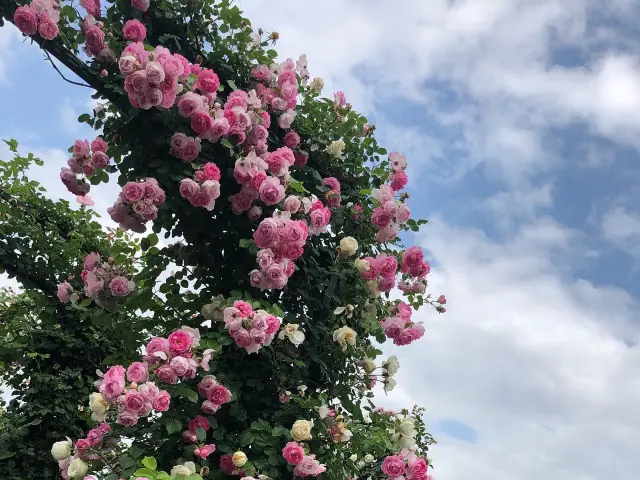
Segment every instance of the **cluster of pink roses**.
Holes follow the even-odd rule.
[[[179,79],[184,80],[193,70],[195,66],[191,64],[182,56],[178,54],[173,54],[166,48],[158,46],[151,52],[145,50],[144,44],[140,42],[134,42],[126,46],[119,60],[119,67],[121,72],[125,77],[124,88],[128,95],[131,103],[135,108],[141,108],[147,110],[155,107],[168,109],[175,104],[179,88]]]
[[[315,477],[326,471],[326,468],[324,464],[320,464],[315,455],[306,455],[303,446],[295,442],[288,442],[282,450],[282,454],[285,459],[290,465],[294,466],[294,475],[298,477]]]
[[[243,348],[249,353],[256,353],[263,346],[269,346],[280,327],[281,323],[280,319],[263,310],[254,311],[250,303],[239,300],[234,302],[233,307],[228,307],[223,310],[225,326],[231,336],[235,341],[237,345]]]
[[[400,191],[405,187],[408,181],[408,177],[404,171],[407,166],[407,161],[404,156],[396,152],[389,153],[389,159],[393,172],[389,177],[390,186],[393,191]]]
[[[253,235],[254,242],[261,249],[256,256],[259,268],[250,272],[250,284],[261,289],[283,289],[295,269],[294,260],[302,256],[304,246],[308,237],[308,228],[306,222],[299,220],[292,220],[283,215],[276,218],[264,218]]]
[[[179,189],[180,195],[187,200],[194,206],[205,208],[210,211],[215,207],[215,201],[220,195],[220,186],[219,181],[221,177],[219,168],[213,163],[208,162],[204,164],[201,170],[197,170],[194,174],[194,179],[185,178],[180,182]]]
[[[186,163],[194,161],[199,155],[201,150],[201,139],[188,136],[182,133],[176,133],[172,136],[171,140],[169,153],[181,159]]]
[[[129,182],[125,184],[114,205],[106,210],[114,222],[119,223],[123,229],[141,233],[145,231],[145,222],[157,219],[158,210],[158,206],[164,203],[165,199],[165,194],[163,189],[159,187],[157,180],[153,178],[148,178],[142,182]]]
[[[427,470],[428,465],[425,459],[417,456],[415,453],[407,449],[403,449],[399,454],[388,456],[384,459],[381,469],[387,475],[389,479],[405,478],[407,480],[428,480]]]
[[[127,272],[125,268],[114,263],[111,257],[104,263],[98,253],[92,252],[86,256],[81,276],[84,286],[84,292],[87,297],[93,300],[100,305],[105,301],[120,297],[128,296],[135,286],[134,282],[127,278]],[[69,282],[65,281],[58,285],[58,290],[57,294],[59,299],[62,303],[73,302],[78,300],[78,296]]]
[[[380,322],[385,334],[388,338],[392,339],[394,344],[400,346],[407,345],[418,339],[422,338],[425,332],[422,322],[411,322],[412,309],[409,305],[401,301],[397,306],[393,317],[387,317]]]
[[[103,443],[105,435],[111,431],[111,426],[107,423],[103,423],[88,431],[86,438],[78,439],[75,444],[75,453],[78,458],[92,460],[100,458],[88,452],[90,449],[99,448]]]
[[[379,243],[385,243],[391,241],[397,236],[399,229],[398,225],[407,221],[410,216],[410,211],[405,202],[398,201],[394,197],[394,191],[390,185],[383,185],[378,189],[374,189],[372,193],[373,197],[377,200],[378,205],[373,211],[371,221],[379,230],[376,235],[376,241]]]
[[[86,140],[76,140],[74,144],[72,156],[67,162],[67,167],[63,167],[60,173],[61,180],[70,192],[81,197],[85,196],[90,191],[90,185],[82,178],[78,179],[75,175],[94,175],[97,171],[105,168],[109,162],[109,158],[107,154],[108,149],[108,145],[102,137],[98,136],[90,143]]]
[[[373,285],[376,286],[378,291],[387,292],[391,291],[395,285],[395,281],[398,264],[395,256],[384,254],[379,254],[375,257],[366,257],[357,261],[356,264],[362,278],[368,282],[377,282]]]
[[[57,0],[33,0],[30,4],[18,7],[15,12],[13,19],[16,26],[24,35],[33,35],[37,33],[45,40],[53,40],[58,36],[59,32],[58,25],[60,18],[59,6]]]
[[[108,405],[113,405],[117,407],[117,416],[115,422],[120,425],[129,426],[136,425],[140,417],[149,416],[152,411],[163,412],[169,409],[171,398],[169,393],[165,390],[160,390],[155,383],[149,380],[149,367],[147,363],[139,362],[134,362],[126,369],[120,365],[115,365],[108,370],[96,384],[104,402]],[[130,382],[128,386],[126,381]]]
[[[402,265],[401,269],[403,273],[403,278],[398,284],[399,289],[406,293],[425,293],[427,282],[425,277],[429,274],[431,268],[429,262],[424,260],[424,253],[420,247],[414,246],[407,249],[402,255]]]
[[[212,414],[217,412],[222,405],[228,403],[231,399],[231,392],[225,387],[217,382],[216,378],[211,375],[207,375],[202,379],[198,385],[198,391],[200,395],[207,399],[202,403],[201,408],[205,414]],[[201,366],[204,362],[204,359],[201,363]]]

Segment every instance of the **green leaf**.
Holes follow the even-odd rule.
[[[17,152],[18,142],[14,139],[13,138],[9,140],[3,140],[9,147],[12,152]]]
[[[222,139],[220,143],[224,146],[228,148],[229,149],[233,149],[233,145],[232,144],[229,140],[230,139],[225,138],[223,139]]]
[[[199,426],[196,430],[196,439],[197,437],[198,441],[203,442],[206,438],[206,432],[204,428],[200,427]]]
[[[133,476],[138,477],[146,477],[153,478],[155,474],[155,472],[154,471],[147,468],[143,468],[136,470],[133,474]]]
[[[151,470],[156,470],[157,466],[157,462],[155,458],[153,457],[144,457],[142,461],[141,460],[142,465],[143,465]]]
[[[119,463],[123,468],[127,468],[132,466],[136,464],[136,461],[131,457],[127,455],[124,455],[119,459]]]
[[[156,475],[155,480],[171,480],[171,479],[170,475],[165,472],[160,472]]]
[[[187,478],[187,480],[203,480],[200,474],[195,473],[190,475]]]
[[[248,430],[241,435],[240,440],[240,444],[243,445],[248,445],[252,444],[254,440],[254,436],[252,432]]]
[[[128,450],[127,452],[131,457],[135,459],[139,458],[142,454],[143,453],[141,449],[135,446],[131,446]]]
[[[14,456],[14,454],[13,452],[5,451],[0,451],[0,460],[2,460]]]
[[[78,122],[88,122],[91,118],[91,116],[89,114],[85,113],[78,117]]]
[[[228,80],[228,82],[227,82],[229,85],[233,90],[237,90],[237,87],[234,81],[232,80]]]
[[[169,419],[166,424],[165,427],[169,435],[180,432],[182,428],[182,426],[181,422],[176,419]]]

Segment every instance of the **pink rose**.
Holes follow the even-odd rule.
[[[169,384],[173,384],[177,383],[178,378],[173,368],[169,365],[163,365],[158,368],[155,371],[156,376],[163,382]]]
[[[202,397],[208,397],[209,393],[217,383],[216,378],[211,375],[207,375],[199,382],[198,387],[198,391]]]
[[[123,34],[126,39],[135,42],[142,42],[146,37],[147,31],[145,26],[139,20],[133,19],[126,22],[123,28]]]
[[[122,276],[117,276],[112,279],[109,285],[111,292],[113,296],[121,297],[126,296],[131,292],[131,286],[130,281],[126,278]]]
[[[264,65],[259,65],[254,67],[251,72],[253,76],[256,80],[261,81],[268,82],[271,78],[272,74],[268,66]]]
[[[230,127],[229,121],[223,117],[221,118],[216,118],[213,122],[211,128],[211,134],[214,138],[218,139],[221,137],[225,136],[229,133]]]
[[[256,259],[260,269],[264,270],[268,267],[274,262],[274,258],[273,253],[271,249],[261,249],[257,254]]]
[[[427,262],[422,262],[422,263],[415,267],[411,267],[409,271],[409,274],[417,278],[423,278],[430,273],[431,268],[429,263]]]
[[[285,189],[278,179],[274,177],[270,177],[265,180],[262,183],[259,190],[260,198],[266,205],[274,205],[280,202],[284,198],[285,194]]]
[[[301,463],[304,457],[304,448],[300,446],[297,442],[288,442],[285,446],[282,451],[283,456],[287,462],[291,465],[297,465]]]
[[[391,241],[397,237],[398,233],[398,225],[392,222],[383,228],[379,230],[376,234],[376,243],[385,243]]]
[[[382,466],[382,471],[390,477],[397,477],[403,475],[405,471],[405,465],[404,461],[401,457],[397,455],[387,456],[384,460]]]
[[[332,191],[336,193],[340,193],[341,191],[341,186],[339,181],[334,177],[327,177],[322,180],[323,185],[325,185],[329,187]]]
[[[192,137],[187,137],[187,139],[184,147],[180,153],[180,157],[183,161],[187,162],[191,162],[195,160],[199,156],[201,149],[201,145],[200,140]]]
[[[158,387],[152,382],[147,381],[138,387],[138,391],[144,396],[146,402],[152,402],[159,395],[160,391]],[[147,373],[148,376],[148,370]]]
[[[127,379],[131,382],[139,383],[143,383],[147,381],[149,376],[148,373],[148,366],[146,363],[138,362],[133,362],[127,369],[126,376],[127,374]]]
[[[276,263],[274,263],[267,268],[264,272],[265,277],[267,281],[272,288],[280,289],[283,288],[287,281],[287,277],[285,273],[283,265]]]
[[[402,301],[400,301],[397,307],[398,315],[401,318],[406,321],[410,320],[412,314],[412,310],[410,306],[406,303]]]
[[[409,456],[408,464],[409,470],[412,478],[420,479],[426,476],[427,469],[427,465],[426,461],[422,458],[418,457],[414,454]]]
[[[182,330],[178,330],[171,333],[168,338],[171,350],[173,354],[179,355],[187,352],[191,346],[192,342],[192,336],[187,332]]]
[[[268,335],[273,335],[279,330],[281,323],[280,319],[274,316],[269,316],[266,321],[267,325],[265,332]]]
[[[233,307],[237,309],[239,311],[240,315],[246,318],[250,317],[253,313],[253,309],[251,305],[251,304],[241,300],[237,300],[235,301],[234,302]]]
[[[315,455],[308,455],[303,458],[300,464],[296,465],[293,472],[295,476],[302,477],[317,476],[326,471],[326,467],[320,463],[315,457]]]
[[[167,339],[159,337],[153,337],[147,345],[146,348],[146,353],[145,360],[150,361],[161,359],[166,360],[170,351],[170,347],[169,342]]]
[[[277,223],[273,218],[264,218],[254,233],[253,236],[254,241],[259,248],[269,248],[271,244],[277,241],[278,232],[278,228]]]
[[[170,404],[171,399],[170,395],[166,390],[162,390],[155,398],[152,403],[154,410],[161,412],[168,411]]]
[[[137,68],[136,64],[137,60],[136,57],[129,55],[121,56],[118,62],[120,71],[125,75],[128,75],[134,72]]]
[[[206,431],[210,430],[210,425],[208,421],[205,417],[199,415],[189,420],[188,425],[188,429],[192,432],[196,432],[197,428],[202,428]]]
[[[444,295],[440,295],[436,301],[442,305],[446,304],[446,297]]]
[[[124,186],[122,191],[123,199],[129,202],[133,202],[141,200],[144,196],[144,189],[140,183],[134,182],[127,182]]]
[[[385,319],[381,323],[382,327],[386,336],[393,339],[397,338],[404,330],[404,320],[397,317],[390,317]]]
[[[390,174],[389,180],[391,181],[390,186],[394,191],[398,191],[403,189],[406,185],[408,181],[408,178],[406,174],[403,170],[396,170],[391,176]]]
[[[216,447],[214,444],[209,444],[202,447],[193,452],[198,456],[203,459],[206,459],[209,455],[215,451]]]
[[[206,109],[201,109],[193,114],[191,117],[191,126],[194,131],[199,134],[203,134],[212,128],[213,124],[213,119],[209,113]]]
[[[293,214],[298,212],[301,206],[301,202],[299,198],[296,196],[290,195],[285,199],[284,204],[284,209],[289,212]]]
[[[124,400],[124,405],[126,409],[132,412],[138,413],[144,409],[145,400],[142,394],[133,389],[126,392]]]
[[[403,254],[402,259],[402,272],[407,273],[413,268],[417,267],[422,263],[424,259],[424,255],[421,248],[416,246],[412,246],[406,250]]]
[[[205,414],[212,414],[216,413],[219,409],[220,405],[215,404],[208,400],[207,400],[202,403],[201,408]]]
[[[37,15],[35,9],[30,5],[24,5],[26,6],[21,6],[16,9],[13,19],[16,26],[24,35],[32,35],[36,33],[38,29]]]
[[[345,95],[342,91],[338,91],[334,93],[334,105],[339,106],[345,106],[346,104],[346,99]]]
[[[378,227],[382,228],[388,225],[391,221],[391,215],[383,210],[381,207],[376,207],[373,212],[371,219],[372,223]]]
[[[156,85],[160,85],[165,79],[165,74],[164,70],[162,66],[159,62],[151,61],[146,64],[145,70],[149,83]]]
[[[102,383],[99,388],[100,393],[101,393],[105,400],[110,402],[115,400],[124,390],[125,384],[125,380],[123,376],[122,378],[104,379]]]
[[[256,288],[260,288],[264,280],[264,276],[260,270],[255,269],[250,272],[249,276],[249,280],[252,287]]]
[[[232,336],[236,342],[238,346],[245,348],[249,346],[252,342],[251,337],[248,331],[244,328],[240,328],[233,331]]]
[[[220,85],[220,81],[216,73],[209,69],[202,69],[199,73],[194,88],[200,89],[203,93],[217,93],[218,89]]]
[[[58,299],[63,303],[66,303],[70,301],[70,295],[73,290],[71,285],[67,282],[65,281],[58,285],[57,292]]]
[[[100,151],[97,151],[92,154],[91,162],[95,168],[99,169],[103,169],[107,166],[109,162],[109,158],[104,152]]]
[[[147,11],[150,5],[150,0],[130,0],[131,6],[136,9],[141,10],[139,11],[145,12]]]
[[[91,16],[95,17],[99,17],[101,13],[100,0],[80,0],[80,4]]]
[[[75,140],[73,148],[73,158],[79,159],[80,158],[88,157],[90,153],[90,143],[86,140]]]
[[[40,17],[38,28],[38,32],[41,37],[46,40],[52,40],[56,38],[59,33],[59,29],[56,23],[48,16]]]
[[[397,261],[395,257],[390,255],[382,254],[377,257],[377,271],[384,277],[394,277],[396,273],[397,269]]]
[[[204,108],[204,104],[203,100],[201,96],[193,92],[187,92],[179,98],[177,103],[179,116],[180,115],[184,117],[189,117],[199,110]]]
[[[179,192],[182,197],[187,199],[191,199],[199,191],[199,187],[197,183],[191,179],[186,178],[180,181],[179,188]]]
[[[99,254],[95,252],[90,252],[85,258],[84,264],[83,266],[84,270],[92,270],[100,264],[101,258]]]
[[[178,377],[181,377],[185,375],[189,369],[189,363],[187,358],[181,356],[177,356],[171,360],[170,365],[173,370]]]
[[[133,426],[137,424],[139,417],[136,413],[128,410],[124,410],[119,412],[116,422],[117,423],[126,427]]]
[[[396,215],[396,221],[403,223],[407,222],[410,217],[411,213],[409,207],[405,204],[407,203],[403,203],[398,206],[398,209]]]
[[[208,395],[208,400],[216,405],[222,405],[229,402],[231,399],[231,392],[225,387],[217,383],[211,390]]]
[[[262,209],[261,207],[256,205],[256,206],[251,207],[247,213],[248,218],[253,221],[259,219],[262,215]]]
[[[105,35],[103,30],[97,25],[93,25],[85,30],[85,40],[88,51],[95,56],[105,47],[105,43],[104,39]]]
[[[290,109],[286,111],[287,112],[281,114],[278,120],[278,122],[279,126],[283,129],[289,129],[294,120],[296,113],[292,110]]]

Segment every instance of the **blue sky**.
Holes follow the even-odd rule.
[[[554,480],[636,479],[640,461],[635,449],[640,440],[640,367],[639,284],[640,234],[639,166],[640,129],[640,49],[635,21],[640,13],[640,2],[633,0],[573,0],[341,1],[245,0],[240,2],[256,27],[281,33],[278,48],[283,58],[307,54],[311,76],[324,76],[326,96],[339,89],[377,125],[378,139],[389,148],[408,155],[410,205],[415,216],[432,220],[413,240],[429,251],[438,267],[432,275],[431,291],[449,296],[446,316],[427,311],[417,314],[428,325],[424,341],[404,348],[386,348],[400,358],[399,386],[381,404],[396,408],[418,402],[426,407],[428,424],[440,443],[432,451],[436,478],[454,480],[534,480],[542,474]],[[92,135],[73,119],[93,106],[88,90],[66,84],[44,61],[37,48],[24,44],[13,29],[0,29],[0,105],[0,136],[14,138],[43,157],[47,165],[34,173],[54,195],[70,198],[56,178],[74,138]],[[97,210],[104,212],[118,193],[111,185],[96,190]]]

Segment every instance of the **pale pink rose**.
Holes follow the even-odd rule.
[[[152,402],[157,397],[160,392],[159,388],[152,382],[145,381],[143,384],[138,386],[138,390],[144,397],[147,402]],[[148,376],[148,370],[147,373]]]
[[[86,140],[76,140],[73,147],[73,158],[79,159],[82,158],[90,156],[90,143]]]
[[[259,189],[260,199],[267,205],[274,205],[278,203],[285,198],[285,189],[278,179],[274,177],[269,177],[261,184]]]
[[[263,212],[261,207],[256,205],[256,206],[251,207],[247,213],[248,218],[253,221],[258,219],[262,216],[262,212]]]
[[[407,203],[401,203],[398,207],[398,209],[396,215],[396,221],[397,221],[401,223],[406,223],[410,217],[411,213],[409,207],[405,204]]]
[[[191,179],[186,178],[180,181],[179,187],[179,191],[180,195],[184,198],[189,199],[193,198],[199,190],[199,187],[197,183]]]
[[[59,33],[59,29],[57,24],[52,19],[47,16],[39,18],[38,32],[41,37],[46,40],[52,40],[56,38]]]
[[[200,140],[192,137],[187,137],[186,143],[184,147],[180,153],[180,157],[183,161],[187,162],[191,162],[195,160],[199,156],[201,149],[201,145]]]
[[[152,403],[154,410],[161,412],[168,411],[170,404],[171,396],[166,390],[162,390],[155,398]]]
[[[155,371],[156,376],[164,383],[173,384],[177,383],[178,378],[173,368],[169,365],[163,365],[158,368]]]
[[[285,199],[284,204],[284,209],[289,212],[293,214],[298,212],[299,211],[301,206],[301,202],[299,198],[296,196],[290,195]]]
[[[187,359],[178,355],[171,360],[170,365],[173,370],[178,377],[184,376],[187,372],[189,368],[189,363]]]
[[[236,342],[238,346],[243,347],[248,347],[251,343],[251,338],[249,332],[243,328],[239,328],[232,333],[232,337]]]
[[[199,134],[203,134],[212,128],[213,124],[213,119],[207,109],[201,109],[194,113],[191,117],[191,126],[194,131]]]
[[[126,278],[122,276],[117,276],[112,279],[109,285],[112,295],[119,297],[127,296],[131,291],[131,282]]]
[[[72,287],[69,283],[65,281],[58,285],[57,292],[58,299],[63,303],[68,303],[70,300],[70,296],[73,291]]]
[[[146,27],[139,20],[133,19],[126,22],[123,28],[123,34],[126,39],[135,42],[142,42],[146,38],[147,32]]]
[[[389,317],[380,322],[386,336],[393,339],[398,337],[404,329],[404,320],[397,317]]]
[[[251,73],[257,81],[262,81],[267,82],[271,79],[272,73],[268,66],[264,65],[260,65],[253,68]]]
[[[279,116],[278,123],[281,128],[286,129],[290,128],[295,118],[296,112],[290,109],[283,113]]]
[[[381,292],[388,292],[392,290],[395,284],[395,278],[393,277],[381,277],[378,281],[378,287]]]
[[[427,465],[426,461],[422,458],[418,457],[414,454],[410,455],[407,463],[411,477],[416,479],[420,479],[426,476],[427,469]]]
[[[405,157],[400,154],[396,152],[392,152],[389,154],[389,158],[392,168],[397,171],[398,170],[404,170],[407,166],[407,161]]]
[[[314,455],[308,455],[303,458],[300,464],[296,465],[293,472],[295,476],[302,477],[317,476],[326,471],[326,467],[318,462]]]
[[[116,53],[109,47],[105,46],[96,56],[96,60],[102,63],[111,64],[116,63],[117,59]],[[106,77],[108,74],[107,70],[103,70],[101,73],[101,76]]]
[[[76,196],[76,200],[80,205],[89,206],[93,206],[94,202],[91,196],[87,194],[88,195],[80,196]]]
[[[130,0],[131,6],[134,8],[143,12],[147,11],[150,5],[150,0]]]
[[[36,33],[38,29],[37,15],[35,9],[30,5],[25,5],[17,8],[13,16],[14,23],[21,32],[26,35],[32,35]]]
[[[148,361],[158,361],[158,359],[166,360],[170,351],[170,347],[169,342],[167,339],[160,337],[153,337],[147,345],[146,348],[146,354],[145,359]]]
[[[145,70],[149,83],[156,85],[161,84],[165,79],[165,74],[164,70],[162,66],[159,62],[151,61],[147,63]]]
[[[259,248],[269,248],[271,244],[277,241],[278,235],[278,229],[277,222],[272,218],[264,218],[254,233],[253,236],[254,241]]]
[[[198,387],[198,391],[202,397],[208,397],[210,391],[217,385],[217,381],[215,377],[211,375],[207,375],[199,382]]]
[[[249,277],[250,283],[252,287],[257,288],[261,287],[262,284],[264,280],[264,276],[260,270],[255,269],[250,272]]]
[[[137,68],[136,64],[137,60],[135,56],[128,55],[120,57],[118,62],[120,71],[125,75],[128,75],[134,72]]]
[[[125,379],[123,378],[104,379],[102,383],[99,388],[99,390],[105,400],[111,402],[115,400],[124,390],[125,384]]]
[[[137,424],[139,417],[136,413],[128,410],[124,410],[119,412],[116,422],[117,423],[126,427],[133,426]]]
[[[213,404],[218,405],[222,405],[229,402],[231,399],[231,392],[225,387],[217,383],[211,390],[208,395],[208,400],[212,402]]]
[[[179,116],[180,115],[184,117],[189,117],[199,110],[204,109],[204,103],[201,95],[191,92],[187,92],[179,98],[177,103]]]
[[[283,265],[276,263],[271,265],[263,272],[265,276],[267,282],[274,288],[280,289],[283,288],[287,281],[287,277],[285,273]]]
[[[301,463],[305,455],[304,448],[300,446],[297,442],[288,442],[282,450],[282,454],[286,461],[291,465],[297,465]]]
[[[124,400],[124,407],[128,410],[132,412],[139,413],[144,408],[145,400],[142,394],[141,395],[138,391],[133,389],[126,392]]]
[[[376,207],[373,212],[371,219],[372,223],[378,227],[383,228],[387,226],[391,221],[392,216],[388,213],[381,207]]]
[[[392,222],[386,226],[378,231],[376,234],[376,243],[384,243],[389,242],[393,240],[397,237],[398,233],[398,225]]]
[[[84,270],[92,270],[98,266],[100,264],[101,258],[99,254],[95,252],[90,252],[85,258],[83,266]]]
[[[228,134],[230,129],[230,124],[226,117],[222,117],[220,118],[215,118],[212,123],[210,133],[214,139],[218,139]]]
[[[85,285],[85,293],[91,298],[95,299],[97,297],[104,287],[104,281],[96,276],[93,272],[87,272],[87,273],[84,279]]]
[[[125,78],[124,89],[128,92],[133,92],[137,94],[143,94],[149,90],[150,86],[149,80],[147,74],[145,70],[136,70]],[[141,97],[136,97],[142,100],[147,98],[143,96]]]
[[[144,196],[145,191],[143,187],[140,183],[134,182],[127,182],[123,188],[122,193],[124,200],[129,202],[133,202],[141,200]]]
[[[143,383],[147,381],[149,376],[148,373],[148,364],[141,362],[133,362],[127,369],[127,379],[131,382],[139,383]]]
[[[345,95],[342,91],[338,91],[334,93],[334,105],[339,106],[345,106],[346,104],[346,99]]]
[[[260,269],[264,270],[271,265],[274,261],[273,251],[270,249],[261,249],[257,254],[256,259]]]
[[[202,403],[201,408],[205,414],[213,414],[217,412],[219,410],[220,406],[208,400],[207,400]]]

